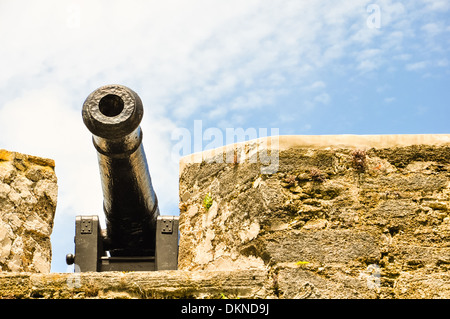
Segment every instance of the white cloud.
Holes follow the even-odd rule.
[[[388,0],[384,1],[380,1],[379,6],[381,7],[382,21],[382,26],[390,26],[394,25],[399,21],[401,21],[407,17],[407,11],[408,7],[404,7],[406,6],[400,2]]]
[[[302,88],[302,90],[309,91],[317,90],[318,89],[322,89],[326,87],[326,83],[322,81],[315,81],[315,82]]]
[[[158,201],[161,213],[165,215],[178,215],[178,189],[179,163],[174,161],[171,153],[173,144],[177,142],[171,140],[171,133],[176,127],[174,123],[170,119],[157,116],[153,116],[149,114],[142,121],[141,126],[143,133],[143,142],[153,186],[158,197]]]
[[[119,1],[97,2],[93,3],[86,1],[63,3],[55,0],[42,3],[29,2],[26,7],[29,11],[22,12],[20,5],[10,0],[0,15],[0,39],[7,44],[6,58],[1,61],[0,87],[11,82],[11,78],[27,78],[25,86],[31,86],[31,80],[56,81],[67,86],[69,90],[87,88],[92,89],[107,82],[120,82],[134,87],[159,113],[174,116],[180,122],[204,108],[214,109],[220,100],[245,87],[244,99],[250,95],[252,101],[265,100],[265,87],[275,88],[304,80],[319,68],[325,67],[346,55],[349,48],[355,45],[363,45],[356,66],[362,72],[377,70],[382,63],[381,58],[363,57],[374,48],[364,49],[379,35],[378,31],[369,29],[365,23],[368,16],[365,5],[356,0],[338,4],[332,1],[313,2],[285,1],[275,4],[259,1],[195,1],[185,2],[172,0],[163,2],[153,1],[137,1],[132,5]],[[380,4],[384,22],[394,21],[404,13],[404,6],[385,1]],[[18,19],[9,12],[21,12]],[[284,92],[276,90],[272,98]]]
[[[444,28],[438,24],[436,23],[429,23],[427,24],[423,25],[421,29],[428,33],[430,36],[434,36],[442,32]]]
[[[393,58],[397,60],[406,61],[410,59],[411,59],[411,54],[410,54],[402,53],[404,54],[400,54],[393,57]]]
[[[431,11],[436,11],[445,12],[449,10],[450,10],[450,3],[446,0],[424,0],[424,1],[427,5],[427,9]]]
[[[329,95],[330,94],[325,93],[321,93],[323,94],[317,95],[314,99],[314,101],[323,104],[329,104],[329,103],[331,99]]]
[[[411,71],[416,71],[425,69],[429,64],[429,62],[427,61],[419,61],[421,62],[411,63],[406,65],[406,70]]]
[[[66,213],[73,214],[88,211],[96,207],[101,209],[101,196],[100,183],[91,177],[98,174],[95,152],[92,147],[91,138],[81,119],[81,112],[70,107],[69,98],[59,86],[47,86],[42,89],[29,91],[22,96],[7,103],[0,109],[0,142],[2,148],[27,154],[50,158],[55,160],[55,168],[58,179],[59,191],[58,213]]]
[[[437,61],[436,60],[436,65],[439,67],[446,67],[450,64],[449,63],[448,59],[443,58],[445,59],[441,59]]]
[[[359,71],[363,72],[363,73],[372,71],[378,68],[382,65],[383,61],[382,52],[380,49],[367,49],[356,53],[356,60],[359,61],[357,68]]]
[[[385,91],[390,89],[390,86],[386,84],[382,84],[384,85],[381,85],[376,88],[376,92],[378,93],[382,93],[385,92]]]

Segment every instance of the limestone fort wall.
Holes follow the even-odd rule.
[[[2,215],[0,229],[0,267],[0,297],[7,298],[223,298],[385,298],[450,298],[450,135],[338,135],[334,136],[283,136],[258,139],[186,156],[180,160],[179,194],[180,222],[179,270],[154,272],[63,273],[48,273],[46,266],[37,267],[31,253],[45,255],[42,250],[51,248],[35,236],[52,233],[50,226],[34,228],[37,211],[41,219],[50,221],[56,200],[56,178],[51,165],[31,166],[21,170],[20,156],[3,156],[9,160],[0,160],[0,167],[15,168],[16,174],[0,173],[0,203]],[[13,249],[15,234],[12,224],[21,220],[22,242],[32,244],[23,248],[25,260],[20,264]],[[34,202],[41,204],[34,210],[28,205],[14,211],[11,198],[21,198],[20,203]]]

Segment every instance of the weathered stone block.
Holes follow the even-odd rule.
[[[53,160],[12,152],[0,150],[0,271],[9,271],[50,272],[51,250],[50,236],[52,232],[54,215],[57,202],[57,180],[54,170],[55,165]]]
[[[271,257],[270,262],[275,263],[296,262],[301,261],[316,262],[329,265],[336,264],[349,263],[353,261],[360,261],[365,262],[369,260],[377,260],[380,256],[379,234],[375,231],[373,235],[367,232],[347,230],[326,229],[313,231],[293,230],[285,231],[283,236],[273,234],[268,236],[264,236],[251,242],[258,242],[259,247],[252,250],[253,246],[250,243],[242,252],[247,254],[266,255]]]
[[[417,296],[416,292],[407,290],[421,285],[411,283],[405,273],[424,269],[424,287],[433,287],[433,280],[439,289],[449,289],[442,281],[448,276],[450,225],[450,135],[340,136],[280,136],[277,142],[268,143],[261,139],[232,145],[182,158],[180,165],[180,244],[179,267],[186,270],[268,268],[273,277],[275,293],[282,298],[388,298]],[[268,162],[258,160],[260,151],[279,157],[270,160],[277,165],[267,172]],[[431,293],[432,288],[425,288],[425,297],[446,296],[448,292]]]
[[[437,272],[429,273],[422,269],[414,271],[406,272],[401,273],[397,280],[394,288],[397,298],[422,299],[426,298],[441,299],[450,299],[450,272]]]
[[[369,288],[367,284],[367,277],[363,276],[364,272],[362,272],[357,276],[354,274],[344,272],[340,269],[328,268],[305,267],[305,266],[295,268],[285,266],[280,269],[277,275],[277,281],[280,298],[289,299],[361,299],[361,298],[370,299],[376,298],[376,290]]]

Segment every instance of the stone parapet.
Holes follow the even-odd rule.
[[[283,136],[259,139],[187,156],[180,161],[180,245],[179,268],[185,270],[233,270],[268,267],[275,278],[277,295],[282,298],[349,298],[450,297],[450,287],[446,282],[450,274],[450,135],[388,135],[366,136],[340,135],[336,136]],[[263,168],[269,164],[273,166],[269,173]],[[259,154],[265,154],[266,161],[259,160]]]
[[[50,271],[51,259],[51,249],[50,236],[52,232],[53,222],[57,201],[57,180],[54,169],[55,165],[53,160],[8,151],[0,149],[0,271],[9,271],[16,272],[21,271],[47,273]]]

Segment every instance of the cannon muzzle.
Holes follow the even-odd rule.
[[[106,221],[106,236],[104,243],[112,256],[145,256],[154,254],[155,244],[156,223],[159,213],[157,198],[153,188],[142,143],[142,131],[139,125],[143,116],[143,106],[140,98],[135,92],[125,86],[117,85],[108,85],[99,88],[90,94],[84,102],[82,112],[83,121],[93,135],[93,143],[97,151],[103,194],[103,204]]]

